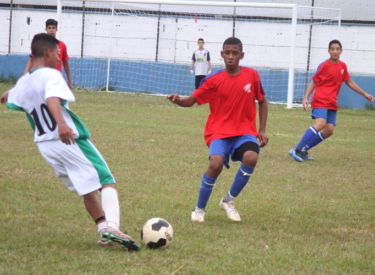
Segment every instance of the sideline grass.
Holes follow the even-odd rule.
[[[195,203],[201,176],[207,167],[207,149],[203,141],[203,130],[209,107],[203,106],[184,109],[171,104],[162,97],[140,94],[75,91],[77,102],[70,104],[70,108],[85,122],[93,136],[91,140],[102,153],[118,182],[123,230],[140,241],[140,227],[151,217],[162,217],[171,223],[175,232],[174,241],[169,249],[152,251],[144,247],[140,253],[125,253],[118,247],[102,248],[96,245],[97,234],[93,223],[84,209],[82,199],[74,192],[69,192],[58,180],[51,169],[40,156],[32,138],[32,133],[24,115],[0,105],[0,186],[1,227],[0,232],[0,274],[375,274],[374,178],[373,174],[375,153],[374,129],[375,113],[371,110],[343,109],[339,111],[337,128],[334,136],[310,152],[315,161],[298,163],[291,159],[287,153],[310,124],[309,114],[299,108],[288,110],[282,105],[270,105],[268,129],[269,145],[262,150],[257,168],[250,183],[235,202],[243,220],[239,223],[232,223],[219,208],[218,203],[229,187],[239,164],[233,162],[229,170],[224,169],[210,198],[205,223],[191,223],[189,214]],[[0,84],[1,95],[8,87],[4,84]]]

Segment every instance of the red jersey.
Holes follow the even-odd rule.
[[[342,83],[350,79],[350,76],[347,70],[347,66],[344,62],[340,61],[337,64],[327,60],[320,64],[315,74],[312,78],[313,81],[316,82],[315,91],[312,97],[311,106],[313,109],[318,108],[322,108],[332,110],[338,110],[338,102],[337,104],[338,96]]]
[[[58,45],[59,51],[58,56],[60,60],[59,61],[56,67],[57,70],[61,72],[62,72],[62,62],[65,61],[69,60],[69,57],[67,53],[67,48],[64,42],[63,42],[59,40],[59,44]],[[30,54],[30,57],[33,57],[33,54]]]
[[[62,72],[62,62],[65,61],[69,60],[69,57],[67,52],[67,48],[64,42],[63,42],[59,40],[59,44],[58,46],[59,50],[59,54],[58,55],[60,60],[57,65],[56,69],[61,72]]]
[[[204,133],[205,141],[208,147],[213,140],[249,134],[257,137],[258,135],[256,124],[256,104],[255,100],[262,101],[264,97],[264,93],[258,73],[254,69],[248,68],[240,67],[240,73],[235,76],[229,75],[224,69],[204,79],[201,86],[194,91],[193,95],[199,105],[206,103],[210,103],[210,113],[207,120]]]

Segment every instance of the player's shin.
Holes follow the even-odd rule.
[[[244,187],[245,187],[249,180],[251,175],[254,171],[255,167],[250,167],[243,164],[241,164],[241,165],[237,172],[232,185],[229,192],[224,199],[224,200],[237,197]]]
[[[106,217],[107,222],[107,226],[115,229],[119,229],[120,223],[120,212],[119,205],[118,194],[116,189],[112,187],[104,187],[101,192],[102,202],[102,207]]]
[[[316,136],[318,132],[314,126],[311,126],[310,128],[306,130],[306,131],[299,142],[295,147],[295,149],[301,151],[304,146],[312,139]]]
[[[205,209],[206,206],[211,195],[213,187],[215,186],[216,178],[213,178],[205,174],[204,174],[202,178],[201,184],[199,192],[198,200],[196,208]]]
[[[316,135],[304,146],[303,150],[309,151],[307,150],[309,150],[315,146],[318,145],[318,144],[326,139],[323,135],[321,131]]]

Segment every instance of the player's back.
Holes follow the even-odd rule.
[[[51,114],[47,105],[47,98],[55,97],[64,102],[66,101],[71,102],[75,101],[74,95],[70,90],[60,73],[56,69],[46,68],[40,68],[21,77],[14,88],[10,92],[8,98],[8,108],[26,112],[30,122],[35,131],[34,141],[38,142],[42,141],[59,139],[57,125]],[[61,106],[61,112],[66,122],[73,130],[76,133],[75,138],[89,138],[90,135],[83,123],[65,107]]]
[[[17,106],[21,107],[28,113],[33,112],[31,111],[42,104],[46,104],[46,96],[47,91],[54,90],[59,90],[64,87],[60,87],[61,83],[62,76],[56,69],[46,68],[40,68],[36,70],[28,73],[19,79],[16,85],[12,90],[11,94],[13,101],[16,100]],[[74,101],[74,96],[65,100]],[[62,81],[63,85],[66,82]]]

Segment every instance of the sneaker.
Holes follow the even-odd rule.
[[[111,243],[114,242],[119,244],[127,251],[140,251],[141,247],[139,243],[138,243],[132,238],[128,235],[124,233],[119,230],[111,228],[104,228],[100,233],[100,234],[104,240]]]
[[[299,162],[302,162],[303,161],[301,156],[300,155],[301,151],[297,150],[294,148],[293,148],[289,151],[289,155],[293,157],[294,159],[295,160]]]
[[[233,200],[226,202],[222,201],[224,200],[222,199],[219,204],[219,205],[222,209],[226,211],[228,218],[234,221],[241,221],[241,219],[239,214],[235,208]]]
[[[200,222],[204,222],[205,210],[200,208],[195,208],[192,212],[191,216],[191,220],[194,221]]]
[[[306,151],[301,151],[297,154],[304,160],[313,160],[315,159],[308,156],[308,152]]]
[[[109,241],[105,240],[107,239],[102,238],[101,237],[97,243],[101,246],[103,247],[108,246],[113,246],[113,243]]]

